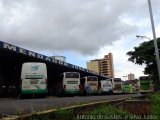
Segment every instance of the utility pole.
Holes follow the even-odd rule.
[[[159,81],[160,83],[160,60],[159,55],[157,42],[155,30],[154,23],[152,9],[151,2],[152,1],[148,0],[148,2],[150,17],[151,23],[153,36],[154,40],[154,44],[156,57],[157,67],[158,71]]]

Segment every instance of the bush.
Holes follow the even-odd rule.
[[[152,115],[158,116],[157,117],[158,120],[160,119],[160,94],[158,93],[154,94],[151,95],[152,103]]]

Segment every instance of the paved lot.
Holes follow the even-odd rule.
[[[136,94],[131,94],[133,95],[113,95],[97,96],[93,96],[89,97],[85,96],[65,97],[52,97],[37,99],[0,99],[0,115],[5,115],[3,114],[11,115],[22,114],[26,114],[37,111],[42,111],[48,109],[53,109],[58,107],[67,106],[73,105],[81,103],[88,103],[96,101],[109,101],[118,99],[126,97],[135,96],[140,96]]]

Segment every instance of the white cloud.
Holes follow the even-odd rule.
[[[62,51],[71,50],[76,51],[85,55],[92,55],[96,53],[100,49],[102,45],[99,41],[103,41],[103,45],[111,45],[115,41],[119,40],[121,37],[130,35],[137,30],[137,26],[131,25],[121,20],[121,16],[126,15],[130,15],[131,9],[136,8],[136,2],[128,0],[124,0],[123,6],[120,0],[116,1],[106,0],[95,0],[91,1],[81,0],[67,0],[69,1],[61,0],[54,0],[52,1],[48,0],[44,2],[43,0],[36,0],[34,1],[30,0],[24,1],[26,0],[18,1],[18,0],[7,2],[9,1],[2,0],[1,3],[2,8],[0,9],[3,11],[0,17],[3,21],[0,25],[1,26],[0,33],[0,39],[9,42],[31,48],[31,49],[36,47],[34,46],[38,46],[37,50],[46,50],[54,51],[52,50]]]
[[[29,49],[43,53],[50,54],[54,51],[63,52],[61,53],[71,51],[78,56],[81,56],[83,62],[85,60],[87,61],[94,58],[101,57],[109,52],[112,52],[114,56],[115,73],[118,77],[122,76],[131,72],[136,74],[138,76],[142,70],[141,67],[134,65],[133,63],[127,62],[126,52],[131,50],[137,45],[144,40],[137,40],[135,37],[136,34],[145,35],[152,38],[151,34],[151,30],[149,14],[147,0],[90,0],[34,0],[0,0],[0,40],[7,42]],[[159,6],[159,0],[152,0],[152,5],[154,16],[156,29],[158,38],[160,35],[160,25],[159,23],[160,19],[159,15],[160,11]]]

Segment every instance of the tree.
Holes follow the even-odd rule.
[[[156,59],[155,52],[154,41],[152,40],[149,41],[141,43],[138,47],[134,47],[134,51],[130,51],[126,53],[129,56],[128,61],[132,62],[139,65],[145,64],[146,66],[144,70],[144,74],[149,74],[150,78],[155,81],[156,80],[158,80],[158,73]],[[157,38],[158,48],[160,48],[160,38]]]

